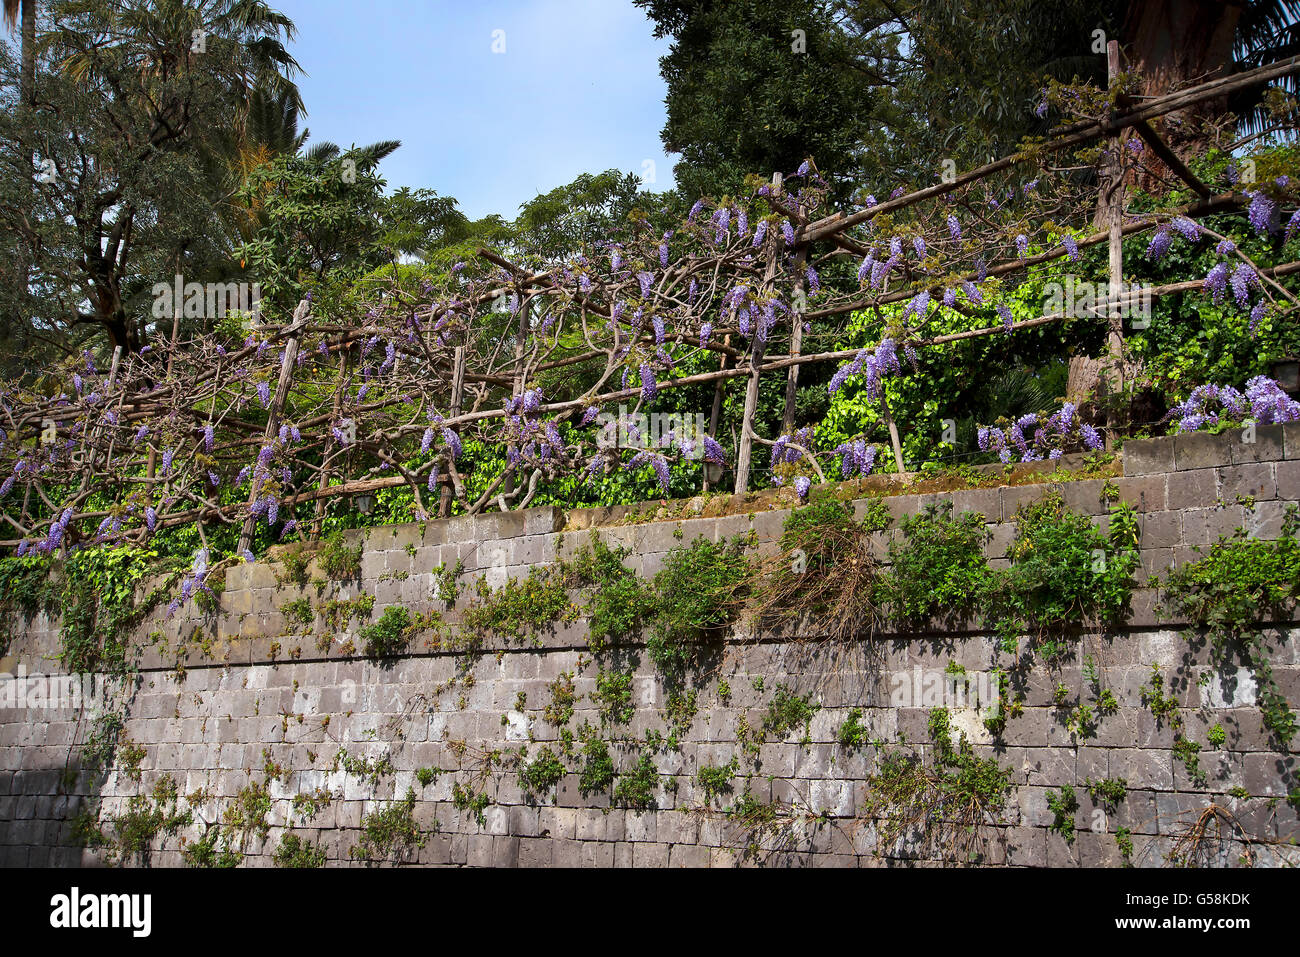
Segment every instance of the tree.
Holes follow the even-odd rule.
[[[720,0],[635,0],[655,24],[655,36],[673,38],[672,50],[661,60],[661,72],[668,84],[667,120],[661,135],[667,150],[683,154],[674,174],[688,205],[697,196],[738,192],[747,173],[792,172],[811,154],[825,173],[843,178],[844,191],[861,170],[876,130],[901,122],[887,96],[889,64],[897,54],[896,37],[851,37],[837,25],[829,5],[813,0],[746,0],[725,3]]]
[[[1280,60],[1300,51],[1299,2],[1295,0],[1238,0],[1228,3],[1217,0],[1130,0],[1123,23],[1123,41],[1129,57],[1128,67],[1141,75],[1140,94],[1152,97],[1192,83]],[[1207,119],[1231,108],[1249,128],[1259,129],[1266,123],[1262,90],[1249,90],[1222,102],[1207,101],[1166,118],[1157,127],[1174,151],[1182,156],[1203,151],[1209,140],[1203,125]],[[1293,93],[1297,88],[1294,76],[1280,84]]]
[[[256,0],[128,0],[112,4],[59,0],[50,4],[50,29],[36,37],[33,109],[7,111],[0,125],[4,156],[0,186],[0,220],[32,254],[30,285],[43,293],[33,298],[31,322],[60,336],[87,326],[107,332],[111,343],[135,350],[145,342],[149,311],[138,303],[155,282],[171,277],[183,261],[204,265],[221,258],[210,226],[223,194],[208,172],[221,145],[219,133],[246,114],[251,91],[259,85],[297,99],[289,74],[297,67],[282,44],[294,33],[291,21]],[[7,55],[4,64],[5,93],[14,107],[17,70]],[[38,156],[35,198],[28,204],[32,180],[21,157]],[[6,288],[6,312],[27,289]]]

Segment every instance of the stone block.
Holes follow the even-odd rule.
[[[1277,497],[1277,488],[1274,476],[1274,467],[1272,463],[1264,462],[1222,468],[1218,470],[1220,498],[1226,503],[1233,503],[1243,498],[1266,501]]]
[[[1141,475],[1172,472],[1175,468],[1174,443],[1169,436],[1145,439],[1135,439],[1125,442],[1122,453],[1124,475]]]
[[[1284,458],[1284,445],[1283,426],[1279,424],[1257,426],[1254,431],[1254,442],[1249,442],[1245,440],[1250,434],[1244,430],[1229,430],[1224,436],[1236,436],[1229,447],[1233,465],[1279,461]]]
[[[1181,471],[1210,468],[1231,464],[1232,458],[1229,445],[1234,439],[1201,432],[1179,433],[1173,437],[1175,469]]]

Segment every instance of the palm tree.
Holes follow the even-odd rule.
[[[1132,67],[1142,76],[1140,94],[1154,97],[1197,81],[1273,62],[1296,53],[1300,46],[1297,21],[1300,17],[1300,0],[1129,0],[1124,26],[1124,36]],[[1227,102],[1207,102],[1157,123],[1170,145],[1180,153],[1195,153],[1207,143],[1197,120],[1231,108],[1241,119],[1246,130],[1258,129],[1266,122],[1259,90],[1247,90]],[[1281,85],[1293,92],[1297,89],[1295,76],[1285,79]]]

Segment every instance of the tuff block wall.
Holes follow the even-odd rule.
[[[700,536],[716,541],[753,532],[756,551],[772,550],[790,509],[757,503],[695,500],[681,505],[564,511],[550,508],[366,530],[358,581],[330,582],[313,563],[306,586],[281,585],[273,561],[228,568],[219,610],[205,614],[190,604],[169,620],[156,615],[134,634],[140,673],[123,701],[125,720],[115,762],[105,774],[76,771],[94,715],[14,694],[0,700],[0,865],[92,865],[109,859],[108,849],[86,845],[77,816],[90,808],[110,836],[114,820],[153,805],[157,782],[170,779],[189,821],[150,839],[152,863],[176,865],[212,825],[234,835],[244,806],[254,803],[269,827],[242,832],[237,848],[242,863],[269,864],[287,832],[320,846],[329,865],[351,865],[375,813],[399,808],[408,792],[424,844],[386,858],[414,864],[525,866],[935,865],[952,859],[922,828],[889,842],[870,813],[872,776],[884,756],[905,747],[932,761],[927,725],[933,706],[948,706],[954,730],[1012,774],[1009,800],[981,831],[981,862],[996,865],[1160,865],[1186,845],[1196,823],[1211,824],[1203,860],[1224,865],[1297,863],[1296,750],[1281,751],[1262,726],[1254,676],[1243,661],[1222,661],[1160,616],[1156,590],[1138,590],[1126,628],[1085,635],[1065,665],[1030,669],[1021,713],[995,738],[984,725],[985,707],[953,706],[952,672],[976,684],[1016,660],[973,626],[835,643],[796,634],[732,634],[713,665],[683,688],[668,687],[636,642],[593,654],[583,619],[559,620],[526,645],[500,640],[467,657],[442,630],[422,634],[398,660],[375,663],[357,652],[359,620],[328,628],[317,609],[308,625],[285,609],[294,602],[374,596],[371,622],[390,604],[455,620],[468,606],[476,578],[500,587],[553,560],[572,557],[593,534],[630,550],[625,562],[641,576],[654,576],[669,551]],[[1110,490],[1138,509],[1142,573],[1160,576],[1237,527],[1264,539],[1278,537],[1287,504],[1300,501],[1300,429],[1293,425],[1218,436],[1194,435],[1129,442],[1116,477],[899,495],[887,479],[875,483],[895,519],[942,500],[986,516],[989,560],[1005,563],[1018,507],[1053,491],[1104,527]],[[563,756],[561,738],[586,724],[606,743],[617,773],[630,774],[643,753],[654,753],[653,806],[644,808],[581,787],[581,739]],[[34,676],[53,674],[60,622],[40,614],[22,624],[2,670]],[[1175,748],[1175,733],[1143,697],[1155,666],[1164,674],[1187,738],[1200,744],[1205,783],[1193,780]],[[817,706],[809,721],[746,752],[743,727],[758,727],[778,688]],[[1268,621],[1275,681],[1289,702],[1300,703],[1300,626]],[[1058,700],[1086,701],[1094,692],[1089,657],[1118,704],[1089,737],[1072,733]],[[521,747],[534,759],[545,746],[561,756],[563,775],[543,796],[528,793],[514,761]],[[631,717],[613,722],[598,704],[597,674],[603,669],[631,673]],[[450,607],[436,596],[437,570],[461,564],[462,596]],[[1065,785],[1076,791],[1073,841],[1050,803]],[[709,798],[699,769],[726,768],[727,791]],[[865,744],[846,747],[838,731],[857,708]],[[1089,783],[1123,778],[1123,800],[1089,796]],[[682,708],[682,690],[696,692],[694,715]],[[893,531],[871,543],[883,560]],[[675,731],[677,747],[645,744]],[[740,814],[736,804],[743,799],[766,812]]]

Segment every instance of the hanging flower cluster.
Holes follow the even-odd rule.
[[[1042,413],[1031,413],[1022,416],[1007,428],[980,427],[976,436],[980,450],[997,453],[1001,462],[1008,463],[1018,453],[1021,462],[1059,459],[1065,452],[1073,449],[1098,450],[1103,447],[1103,439],[1094,427],[1080,420],[1076,405],[1068,402],[1049,416]]]

